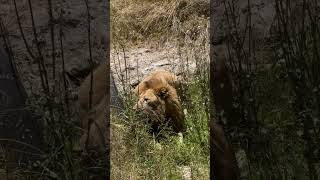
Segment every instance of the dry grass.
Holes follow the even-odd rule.
[[[137,1],[133,0],[115,0],[111,2],[111,24],[112,42],[119,41],[125,41],[125,44],[131,43],[134,44],[138,44],[144,42],[150,43],[155,41],[160,42],[170,39],[175,39],[189,35],[196,36],[199,30],[199,25],[206,23],[209,17],[209,0],[203,0],[196,1],[188,0],[165,0],[161,1],[153,0],[141,0]]]

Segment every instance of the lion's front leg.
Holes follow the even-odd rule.
[[[166,113],[168,117],[172,120],[173,130],[178,133],[180,132],[184,132],[186,131],[185,118],[184,114],[182,110],[182,107],[178,98],[168,98],[166,103],[167,107],[167,111]]]

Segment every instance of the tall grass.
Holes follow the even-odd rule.
[[[111,43],[121,41],[126,44],[136,45],[142,43],[162,43],[172,39],[183,37],[188,34],[192,36],[196,36],[199,30],[198,25],[208,22],[209,12],[209,0],[203,0],[196,1],[188,0],[166,0],[162,1],[152,0],[141,0],[137,1],[131,0],[115,0],[111,2]],[[179,32],[179,36],[175,35]],[[178,27],[179,31],[176,31]]]
[[[174,52],[179,59],[179,64],[171,64],[169,68],[174,70],[173,66],[180,66],[183,72],[179,75],[183,85],[178,91],[186,118],[187,131],[183,137],[177,136],[170,136],[166,129],[161,134],[164,138],[157,142],[148,131],[149,127],[144,117],[134,112],[132,108],[138,99],[132,92],[132,88],[129,81],[131,73],[127,70],[121,71],[117,65],[114,71],[121,85],[120,93],[125,103],[125,110],[123,116],[111,116],[111,179],[118,179],[209,179],[209,156],[208,101],[209,46],[208,39],[208,15],[201,8],[203,4],[209,5],[207,1],[143,1],[118,0],[113,2],[111,15],[112,23],[112,43],[114,52],[120,52],[110,61],[115,61],[115,65],[121,63],[127,63],[126,57],[118,58],[117,56],[126,56],[125,52],[137,45],[148,48],[153,44],[161,44],[165,42],[177,51],[168,51],[168,55]],[[166,45],[162,45],[159,49],[167,49]],[[138,59],[136,67],[140,68]],[[195,63],[195,67],[190,66]]]

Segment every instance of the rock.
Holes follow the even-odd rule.
[[[124,108],[122,100],[118,92],[118,89],[115,83],[112,73],[110,73],[110,106],[113,107],[115,114],[119,115],[120,113],[121,112],[122,112]]]
[[[161,60],[155,63],[154,66],[159,67],[161,67],[171,65],[171,63],[166,59],[162,60]]]
[[[151,72],[152,69],[153,71],[154,67],[152,65],[151,66],[144,68],[144,71],[147,73]]]
[[[122,91],[123,89],[123,85],[121,77],[125,78],[127,72],[128,76],[128,82],[126,82],[126,86],[133,88],[147,75],[151,72],[155,70],[160,68],[165,69],[178,74],[182,72],[181,66],[187,66],[187,61],[182,61],[178,55],[178,51],[176,47],[171,44],[167,44],[164,48],[160,48],[156,50],[151,50],[150,48],[140,47],[126,50],[125,53],[129,58],[126,58],[126,67],[124,61],[124,57],[120,55],[118,56],[116,50],[111,50],[111,55],[110,66],[115,78],[115,82],[119,90]],[[193,72],[196,66],[194,61],[190,60],[188,64],[190,72]]]
[[[137,86],[139,84],[139,80],[137,79],[135,79],[130,82],[131,87],[133,87],[133,88]]]

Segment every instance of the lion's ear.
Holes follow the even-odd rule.
[[[168,89],[165,87],[161,87],[163,88],[160,88],[158,92],[158,96],[162,99],[166,99],[169,95],[168,93]]]
[[[149,81],[145,81],[143,82],[145,87],[148,88],[149,88],[150,84],[150,82]]]
[[[144,81],[144,84],[147,89],[151,88],[154,83],[154,80],[153,79],[149,79],[151,80]]]

